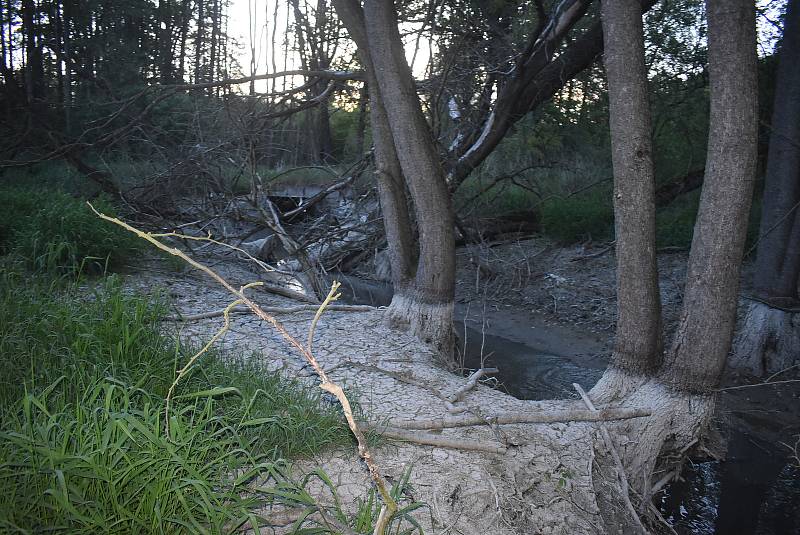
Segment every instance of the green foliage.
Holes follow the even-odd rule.
[[[336,529],[336,525],[347,526],[359,533],[372,533],[380,512],[382,504],[375,489],[370,489],[364,499],[357,499],[358,510],[351,518],[343,509],[341,500],[334,484],[327,474],[321,470],[314,470],[300,479],[293,476],[288,466],[280,463],[269,465],[267,472],[269,486],[260,486],[255,489],[266,496],[270,504],[303,508],[301,516],[291,527],[293,533],[317,533],[321,534],[334,533],[339,534],[342,530]],[[409,483],[412,467],[408,467],[397,482],[393,484],[389,492],[399,507],[387,526],[386,533],[405,535],[424,532],[412,513],[425,506],[408,498],[412,489]],[[332,505],[322,506],[308,490],[310,484],[319,482],[332,497]],[[312,515],[317,512],[323,513],[325,521],[321,522],[313,519]]]
[[[699,205],[700,191],[697,190],[678,197],[669,205],[656,212],[656,242],[658,247],[673,247],[690,248],[692,239],[694,227]]]
[[[568,244],[589,238],[596,240],[609,239],[613,233],[613,209],[609,192],[605,192],[565,197],[557,197],[546,200],[541,206],[543,231],[548,236],[561,243]]]
[[[102,271],[109,267],[117,266],[140,250],[141,246],[135,237],[97,218],[83,201],[59,191],[34,190],[17,187],[0,188],[0,203],[4,208],[0,213],[0,254],[11,254],[21,257],[31,269],[54,272]],[[115,210],[107,200],[99,199],[95,204],[98,209],[106,213],[113,214]]]
[[[0,385],[0,478],[5,492],[0,493],[0,531],[56,529],[73,532],[119,532],[184,533],[229,531],[243,524],[258,525],[259,496],[249,492],[247,485],[272,473],[280,456],[309,455],[327,445],[352,443],[349,432],[336,408],[320,402],[319,390],[271,374],[256,364],[228,364],[211,353],[180,384],[171,412],[170,437],[164,434],[164,395],[189,351],[164,335],[158,321],[165,308],[158,302],[126,294],[113,277],[90,293],[10,269],[0,277],[0,365],[4,371]],[[280,484],[295,485],[284,477]]]
[[[365,147],[357,147],[358,132],[359,124],[359,113],[358,109],[351,111],[341,108],[332,108],[330,116],[330,126],[334,149],[335,156],[341,161],[354,161],[360,159],[362,155],[359,152],[369,148],[370,139],[364,139]],[[365,120],[365,131],[369,121],[368,116]]]

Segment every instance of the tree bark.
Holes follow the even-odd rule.
[[[204,42],[205,21],[204,2],[207,0],[197,0],[198,9],[196,35],[194,43],[195,47],[194,70],[194,79],[196,84],[197,84],[205,80],[201,73],[201,64],[203,52]]]
[[[654,475],[679,470],[690,447],[698,442],[708,430],[716,399],[714,389],[718,385],[731,342],[737,302],[738,280],[756,166],[757,108],[755,19],[754,5],[748,0],[707,0],[711,108],[706,173],[689,261],[683,308],[675,337],[659,371],[650,375],[650,380],[629,392],[624,399],[624,407],[649,409],[653,416],[647,420],[614,425],[615,435],[625,437],[617,445],[628,482],[636,492],[629,500],[639,506],[639,514],[646,513],[652,496]],[[631,524],[606,514],[614,508],[604,506],[609,494],[607,487],[595,488],[599,500],[601,513],[610,525]],[[597,464],[600,471],[612,465],[608,455],[598,454]],[[648,203],[646,209],[654,211],[653,203]]]
[[[777,74],[761,223],[754,283],[757,296],[765,300],[772,298],[798,298],[798,277],[800,273],[800,209],[797,205],[800,200],[800,71],[794,62],[800,53],[800,6],[796,0],[789,0],[787,8],[783,38]]]
[[[611,366],[625,376],[641,376],[643,383],[661,364],[661,310],[655,250],[655,182],[653,166],[650,111],[648,100],[641,4],[638,0],[620,0],[602,3],[602,19],[605,47],[604,59],[608,83],[612,157],[614,176],[614,202],[617,268],[616,275],[618,310],[616,337]],[[604,379],[611,378],[614,374],[606,373]],[[620,386],[608,384],[612,388]]]
[[[370,55],[363,12],[358,2],[354,0],[334,0],[333,5],[351,37],[356,44],[359,56],[367,74],[366,87],[369,99],[370,117],[375,155],[375,170],[382,213],[387,239],[387,245],[392,271],[392,282],[396,293],[402,293],[411,286],[416,264],[417,253],[413,243],[412,230],[404,179],[396,151],[386,112],[375,75],[375,70]]]
[[[755,36],[754,5],[746,0],[707,0],[711,106],[709,136],[705,178],[689,261],[682,313],[672,346],[666,356],[662,379],[675,389],[692,393],[707,393],[717,386],[731,345],[738,294],[739,276],[756,168],[757,126],[756,40]]]
[[[789,0],[787,8],[782,45],[780,50],[765,182],[765,186],[754,280],[754,293],[758,301],[752,301],[735,341],[730,365],[758,376],[774,373],[800,363],[800,313],[784,310],[798,306],[798,284],[800,277],[800,72],[793,63],[800,53],[800,6],[797,0]]]
[[[453,216],[449,191],[430,130],[425,120],[416,91],[416,86],[405,57],[393,2],[389,0],[366,0],[364,10],[369,50],[381,96],[384,102],[391,102],[391,106],[385,107],[391,132],[402,171],[410,191],[419,232],[420,256],[412,287],[397,289],[388,313],[398,324],[407,324],[415,335],[435,347],[447,361],[452,355],[454,336],[452,327],[455,281],[455,253]]]

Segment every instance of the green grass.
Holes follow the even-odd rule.
[[[0,532],[38,532],[46,530],[88,533],[223,533],[246,524],[254,528],[265,523],[258,515],[266,503],[281,503],[308,509],[322,505],[295,501],[309,481],[291,475],[283,458],[304,457],[335,445],[354,446],[338,407],[320,400],[320,389],[268,372],[253,359],[224,360],[211,352],[179,384],[170,414],[170,436],[164,432],[164,397],[179,367],[185,363],[193,349],[179,346],[161,330],[158,319],[166,311],[160,301],[126,293],[114,276],[99,282],[92,291],[61,279],[30,275],[6,259],[0,277],[0,406]],[[298,534],[315,523],[308,516],[297,524]],[[374,523],[375,510],[366,514]],[[350,525],[358,518],[344,517]]]
[[[142,247],[135,237],[97,218],[83,201],[58,190],[32,189],[8,186],[0,188],[0,205],[4,206],[0,213],[0,254],[10,254],[23,258],[28,268],[33,270],[66,273],[91,272],[99,273],[122,264],[127,259],[141,251]],[[99,199],[94,204],[101,211],[112,214],[116,211],[107,200]]]

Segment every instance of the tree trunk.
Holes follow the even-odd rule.
[[[200,83],[205,80],[201,75],[201,61],[203,52],[204,42],[205,16],[204,7],[204,2],[207,0],[198,0],[197,3],[198,7],[197,26],[195,40],[194,79],[196,84]]]
[[[612,156],[614,175],[614,204],[617,266],[616,275],[618,310],[615,345],[609,370],[593,391],[593,395],[603,397],[602,392],[624,395],[623,382],[628,388],[638,386],[657,369],[661,362],[661,310],[655,250],[655,183],[653,167],[650,112],[648,100],[641,4],[639,0],[620,0],[602,3],[602,20],[605,50],[604,59],[608,83]]]
[[[375,170],[392,274],[392,282],[396,293],[406,293],[412,284],[416,264],[417,252],[414,247],[404,180],[393,137],[390,130],[388,119],[375,75],[374,67],[370,56],[364,17],[360,5],[354,0],[334,0],[333,4],[340,18],[357,46],[358,53],[367,74],[367,90],[369,101],[371,126],[375,155]]]
[[[189,0],[182,0],[181,4],[180,39],[178,65],[179,78],[181,82],[185,82],[185,68],[187,41],[189,32],[190,12],[191,12]]]
[[[741,262],[756,166],[757,99],[755,39],[753,5],[745,0],[708,0],[709,62],[711,93],[710,127],[705,177],[689,262],[682,314],[672,346],[666,357],[666,367],[661,377],[675,389],[704,394],[717,386],[730,348],[735,319]]]
[[[22,17],[25,47],[25,82],[27,102],[31,105],[43,96],[43,81],[44,73],[43,69],[41,43],[42,37],[39,33],[39,15],[36,3],[32,0],[22,0]]]
[[[797,349],[800,336],[800,313],[790,311],[800,305],[798,286],[800,272],[800,72],[793,63],[800,53],[800,6],[796,0],[790,0],[788,4],[777,75],[760,231],[754,280],[754,293],[758,301],[752,302],[736,339],[731,366],[747,370],[755,375],[771,374],[800,362],[800,353]]]
[[[368,74],[368,86],[379,189],[389,245],[395,291],[387,316],[391,323],[408,327],[412,333],[436,348],[443,357],[443,363],[450,363],[454,339],[452,327],[455,272],[455,253],[452,208],[442,169],[429,128],[424,118],[410,70],[404,56],[393,5],[390,1],[367,1],[363,10],[356,0],[336,0],[333,5],[357,45]],[[410,219],[407,214],[402,176],[409,189],[419,230],[420,256],[415,269],[412,255]],[[391,106],[383,106],[383,102],[391,102]]]
[[[158,26],[157,30],[158,54],[157,63],[159,67],[159,75],[162,85],[174,82],[172,48],[172,30],[173,24],[172,9],[169,0],[159,0],[157,10],[157,22]]]
[[[216,80],[218,75],[218,55],[220,24],[220,11],[219,0],[213,0],[211,7],[211,21],[212,27],[210,43],[209,79],[210,80]],[[209,88],[209,95],[213,94],[214,89]]]
[[[407,324],[415,335],[436,348],[446,360],[452,357],[454,337],[452,325],[455,281],[455,253],[453,216],[450,197],[432,135],[424,117],[399,33],[394,5],[390,0],[366,0],[364,9],[369,50],[381,96],[384,102],[392,102],[385,108],[400,165],[411,194],[419,233],[420,256],[413,286],[397,290],[387,314],[400,324]]]
[[[646,420],[615,425],[616,435],[624,437],[618,445],[627,478],[637,494],[630,500],[639,503],[640,511],[646,511],[651,499],[654,477],[679,471],[688,449],[705,435],[714,409],[715,393],[731,344],[737,301],[738,281],[756,166],[757,108],[755,19],[753,3],[747,0],[707,0],[711,113],[705,179],[689,262],[683,307],[677,331],[659,372],[648,381],[625,397],[624,406],[634,408],[647,408],[653,415]],[[598,456],[598,471],[608,464],[607,455]],[[608,499],[607,489],[598,487],[596,491],[601,500]]]

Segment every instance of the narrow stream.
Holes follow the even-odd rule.
[[[683,481],[671,484],[656,499],[662,513],[678,533],[696,535],[785,535],[800,534],[800,469],[791,465],[786,446],[764,440],[752,434],[752,430],[765,427],[763,422],[748,421],[750,429],[734,429],[730,436],[726,461],[688,464],[682,475]],[[518,398],[531,400],[577,397],[571,383],[575,382],[589,390],[605,371],[593,362],[582,362],[573,358],[545,353],[534,347],[491,334],[482,335],[479,331],[467,327],[467,349],[466,368],[481,368],[481,352],[484,356],[483,364],[499,368],[499,388]]]
[[[690,464],[685,467],[681,481],[669,485],[657,498],[657,504],[663,515],[680,535],[800,535],[800,469],[791,465],[786,446],[759,438],[758,431],[767,429],[770,422],[743,415],[749,429],[734,429],[729,437],[728,456],[725,462],[707,462]],[[537,339],[531,336],[527,326],[511,322],[505,317],[501,329],[490,324],[482,326],[462,320],[455,325],[463,349],[464,368],[471,369],[487,366],[499,368],[497,387],[517,398],[534,400],[577,397],[571,383],[578,383],[588,390],[595,384],[605,369],[605,361],[592,354],[577,354],[569,336],[561,332]],[[341,276],[344,301],[384,306],[391,301],[391,286]],[[554,341],[559,344],[562,350],[554,350]],[[506,337],[511,331],[515,340]]]

